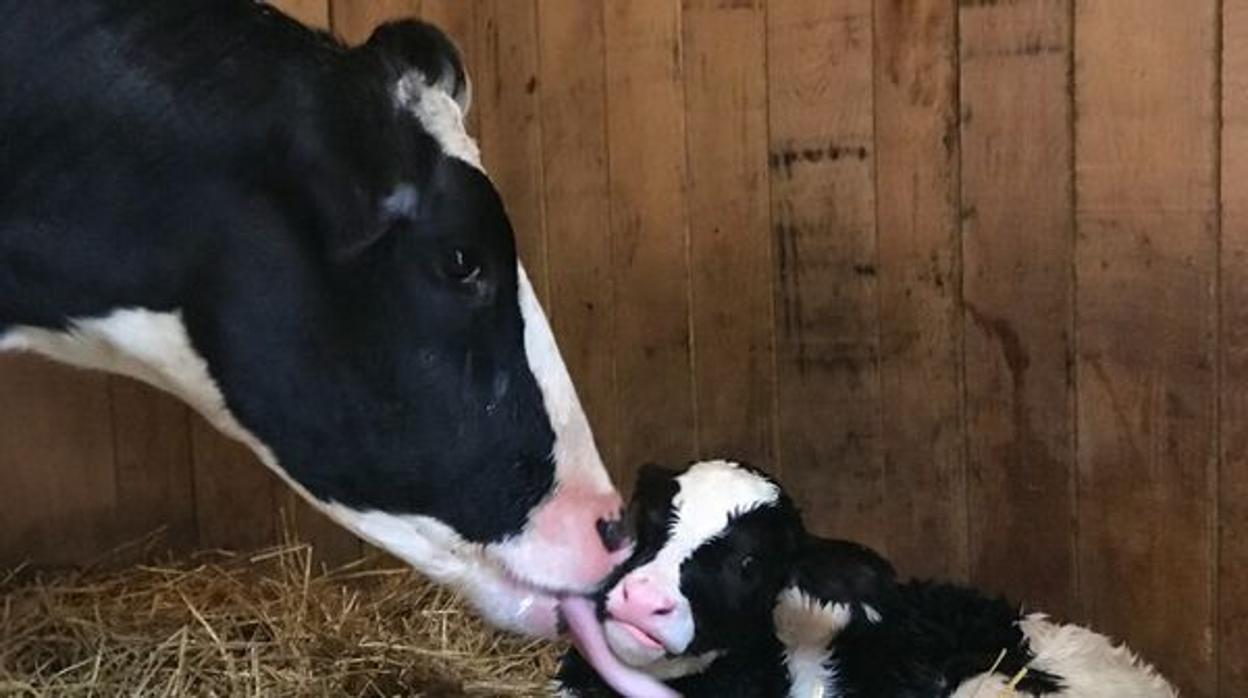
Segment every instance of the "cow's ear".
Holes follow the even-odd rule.
[[[853,542],[808,536],[800,544],[790,570],[788,583],[778,596],[773,614],[777,637],[790,651],[805,649],[820,651],[828,646],[844,628],[854,621],[879,622],[886,610],[887,600],[896,585],[895,571],[889,562],[873,550]]]
[[[398,77],[409,81],[416,72],[425,85],[443,91],[455,101],[463,114],[467,114],[471,104],[471,84],[460,53],[452,40],[436,26],[416,20],[404,20],[383,24],[376,28],[362,49],[373,54]]]

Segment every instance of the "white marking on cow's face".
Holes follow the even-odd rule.
[[[790,697],[795,698],[809,698],[813,696],[836,696],[835,683],[835,666],[832,646],[836,638],[852,621],[852,611],[847,603],[825,604],[807,594],[798,587],[789,587],[779,595],[773,614],[777,637],[785,647],[785,663],[790,679]]]
[[[1076,625],[1061,625],[1050,622],[1043,614],[1033,614],[1021,620],[1019,625],[1035,658],[1027,666],[1055,675],[1064,687],[1060,693],[1063,698],[1177,698],[1179,692],[1152,668],[1124,645],[1115,646],[1107,637]],[[984,674],[965,680],[950,698],[972,698],[977,695],[995,695],[1003,689],[1011,677]]]
[[[597,449],[587,417],[579,400],[569,373],[563,361],[550,326],[537,298],[523,265],[518,264],[518,300],[524,325],[524,345],[528,365],[539,387],[555,438],[553,449],[558,481],[573,480],[598,491],[607,492],[612,491],[610,480]]]
[[[556,596],[520,582],[486,551],[484,546],[467,542],[448,526],[430,517],[414,515],[398,515],[377,511],[362,512],[334,503],[326,507],[326,513],[369,542],[395,555],[438,583],[454,588],[467,598],[484,618],[495,627],[532,636],[553,637],[557,634],[558,617]]]
[[[694,639],[696,629],[690,602],[680,588],[681,567],[701,546],[725,533],[734,516],[777,503],[781,492],[775,483],[732,462],[719,460],[697,463],[676,478],[678,490],[672,501],[673,520],[667,541],[651,561],[629,572],[609,595],[609,601],[629,580],[643,579],[675,604],[670,611],[654,619],[651,631],[662,640],[666,653],[681,654]],[[636,667],[655,662],[663,651],[640,645],[619,624],[608,621],[606,625],[608,643],[620,658]]]
[[[404,74],[398,81],[394,89],[394,97],[398,107],[413,114],[425,129],[439,144],[446,155],[459,159],[482,171],[479,148],[474,139],[467,133],[464,121],[466,110],[442,86],[429,85],[423,72],[412,70]]]
[[[569,580],[577,580],[576,591],[587,591],[632,552],[627,547],[606,557],[595,528],[597,519],[617,516],[621,505],[596,446],[590,426],[557,347],[552,332],[522,265],[518,265],[518,300],[524,325],[524,347],[528,366],[539,388],[554,437],[555,492],[533,512],[523,532],[515,537],[489,548],[512,570],[524,570],[525,580],[547,587],[567,586]]]
[[[518,262],[518,302],[525,329],[524,343],[528,364],[541,390],[556,438],[554,453],[557,468],[556,479],[560,483],[570,478],[594,491],[609,492],[613,489],[594,442],[591,430],[547,320],[522,264]],[[483,171],[477,144],[467,132],[464,122],[465,109],[451,97],[444,86],[429,85],[423,72],[414,70],[404,74],[395,87],[395,99],[399,107],[415,115],[425,129],[439,144],[446,155],[457,158]]]

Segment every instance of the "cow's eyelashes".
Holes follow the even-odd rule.
[[[482,276],[482,266],[479,256],[471,250],[464,248],[452,248],[443,254],[439,264],[439,272],[446,279],[455,283],[468,285],[473,284],[480,280]]]

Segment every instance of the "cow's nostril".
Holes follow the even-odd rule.
[[[608,552],[615,552],[624,547],[629,541],[630,537],[627,525],[622,518],[601,519],[596,522],[596,528],[601,541]]]

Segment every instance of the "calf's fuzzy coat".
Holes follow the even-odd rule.
[[[793,502],[769,476],[744,464],[710,460],[678,472],[650,465],[643,469],[631,507],[639,538],[634,555],[609,579],[600,596],[600,613],[610,648],[626,663],[654,675],[685,696],[752,697],[971,698],[1000,695],[1011,687],[1016,695],[1073,698],[1175,698],[1178,694],[1153,668],[1107,638],[1082,627],[1055,623],[1042,614],[1025,614],[1008,602],[965,587],[926,581],[899,582],[891,565],[877,553],[856,543],[818,538],[806,532]],[[556,683],[561,696],[615,696],[573,650],[565,656]]]

